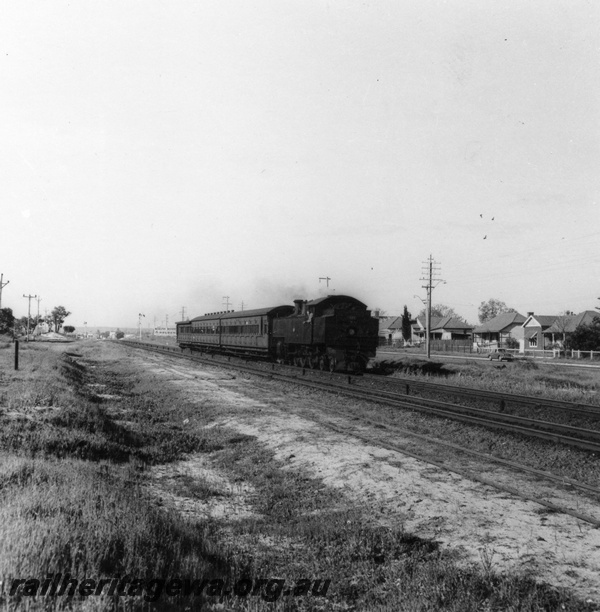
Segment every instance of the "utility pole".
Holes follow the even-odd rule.
[[[329,283],[332,279],[329,277],[319,277],[319,284],[322,280],[326,281],[326,285],[328,289],[329,286]]]
[[[3,287],[7,285],[10,281],[3,282],[3,274],[4,273],[0,274],[0,310],[1,308],[1,301],[2,291]]]
[[[27,336],[26,340],[28,343],[29,339],[30,319],[30,311],[31,299],[33,299],[37,298],[37,295],[27,295],[23,294],[23,297],[28,299],[28,309],[27,330]]]
[[[37,303],[37,316],[36,325],[39,325],[40,315],[40,308],[39,304],[42,298],[40,297],[42,296],[38,296],[36,299]]]
[[[427,293],[426,328],[426,355],[429,360],[430,357],[430,339],[431,317],[432,291],[439,283],[443,282],[440,278],[436,278],[436,276],[439,272],[438,262],[434,261],[431,254],[427,261],[423,262],[424,268],[422,271],[423,276],[419,279],[428,283],[422,287],[426,289]]]
[[[185,315],[186,306],[182,306],[181,313],[181,321],[185,321],[186,320]]]
[[[230,300],[230,296],[223,296],[223,300],[224,302],[223,304],[228,312],[230,304],[229,298]]]
[[[243,300],[242,299],[240,306],[240,310],[243,311],[244,311],[246,305],[247,306],[247,304],[245,304]]]
[[[145,317],[145,315],[139,312],[138,317],[139,336],[139,339],[141,342],[142,336],[141,328],[142,324],[142,317],[146,318]]]

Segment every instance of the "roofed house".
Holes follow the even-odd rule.
[[[493,343],[498,347],[502,347],[506,345],[507,341],[511,338],[518,340],[523,339],[523,328],[522,326],[526,319],[526,317],[516,312],[508,312],[500,314],[477,327],[473,330],[474,342],[481,346],[488,346]]]
[[[473,326],[466,323],[455,317],[447,316],[445,317],[431,317],[430,326],[430,339],[437,340],[465,340],[470,338],[473,330]],[[416,326],[413,326],[413,340],[422,341],[426,340],[426,317],[417,317]]]
[[[379,329],[378,334],[380,339],[392,340],[392,336],[394,329],[390,328],[390,325],[394,323],[398,317],[396,316],[380,316],[379,319]]]
[[[379,320],[379,334],[380,340],[385,339],[386,343],[392,343],[400,341],[403,341],[402,324],[403,316],[392,316],[390,317],[381,317]],[[415,321],[411,320],[411,324]]]
[[[575,315],[573,313],[557,316],[551,326],[543,332],[547,342],[552,345],[557,344],[562,347],[568,336],[574,332],[579,325],[586,325],[591,324],[596,317],[600,316],[598,312],[589,310]]]
[[[557,315],[536,315],[532,312],[529,312],[527,318],[523,324],[523,337],[520,341],[520,352],[527,350],[541,350],[550,348],[551,343],[551,338],[544,335],[547,330],[551,327],[558,317]]]

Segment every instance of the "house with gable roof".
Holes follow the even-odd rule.
[[[551,327],[558,317],[558,315],[537,315],[533,312],[528,312],[526,320],[522,325],[523,329],[523,337],[520,341],[519,353],[528,350],[540,350],[549,349],[552,343],[550,336],[545,336],[545,332]]]
[[[473,341],[479,346],[487,346],[504,347],[510,338],[520,341],[523,337],[523,328],[522,326],[526,319],[526,317],[517,312],[508,312],[500,314],[476,327],[473,331]]]
[[[379,329],[378,333],[380,340],[380,342],[384,340],[391,343],[393,334],[396,330],[396,326],[392,327],[397,319],[401,319],[401,317],[393,316],[379,316]]]
[[[402,316],[394,316],[390,317],[381,317],[379,321],[379,333],[380,343],[389,344],[399,342],[404,342],[402,331]],[[411,327],[414,322],[415,321],[411,320]]]
[[[596,317],[600,316],[596,311],[587,310],[575,315],[573,313],[557,316],[552,325],[543,332],[546,339],[546,343],[550,345],[558,345],[562,348],[567,337],[574,332],[579,325],[586,325],[591,324]]]
[[[470,338],[473,330],[473,326],[466,323],[455,317],[447,316],[445,317],[431,317],[430,332],[430,339],[435,340],[465,340]],[[426,340],[426,316],[416,318],[416,324],[413,328],[413,341],[421,342]]]

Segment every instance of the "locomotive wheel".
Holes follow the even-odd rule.
[[[316,362],[316,358],[312,356],[308,356],[310,357],[307,357],[307,364],[308,368],[313,369],[314,369]]]
[[[320,370],[323,371],[327,369],[327,358],[323,356],[324,357],[320,357],[318,364]]]

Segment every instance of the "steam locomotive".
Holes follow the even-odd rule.
[[[294,306],[288,305],[245,311],[230,311],[206,314],[188,321],[176,323],[178,344],[185,351],[220,352],[234,354],[258,356],[281,363],[332,371],[336,370],[363,371],[369,359],[375,356],[378,340],[378,323],[364,304],[355,298],[343,295],[331,295],[310,301],[294,300]]]

